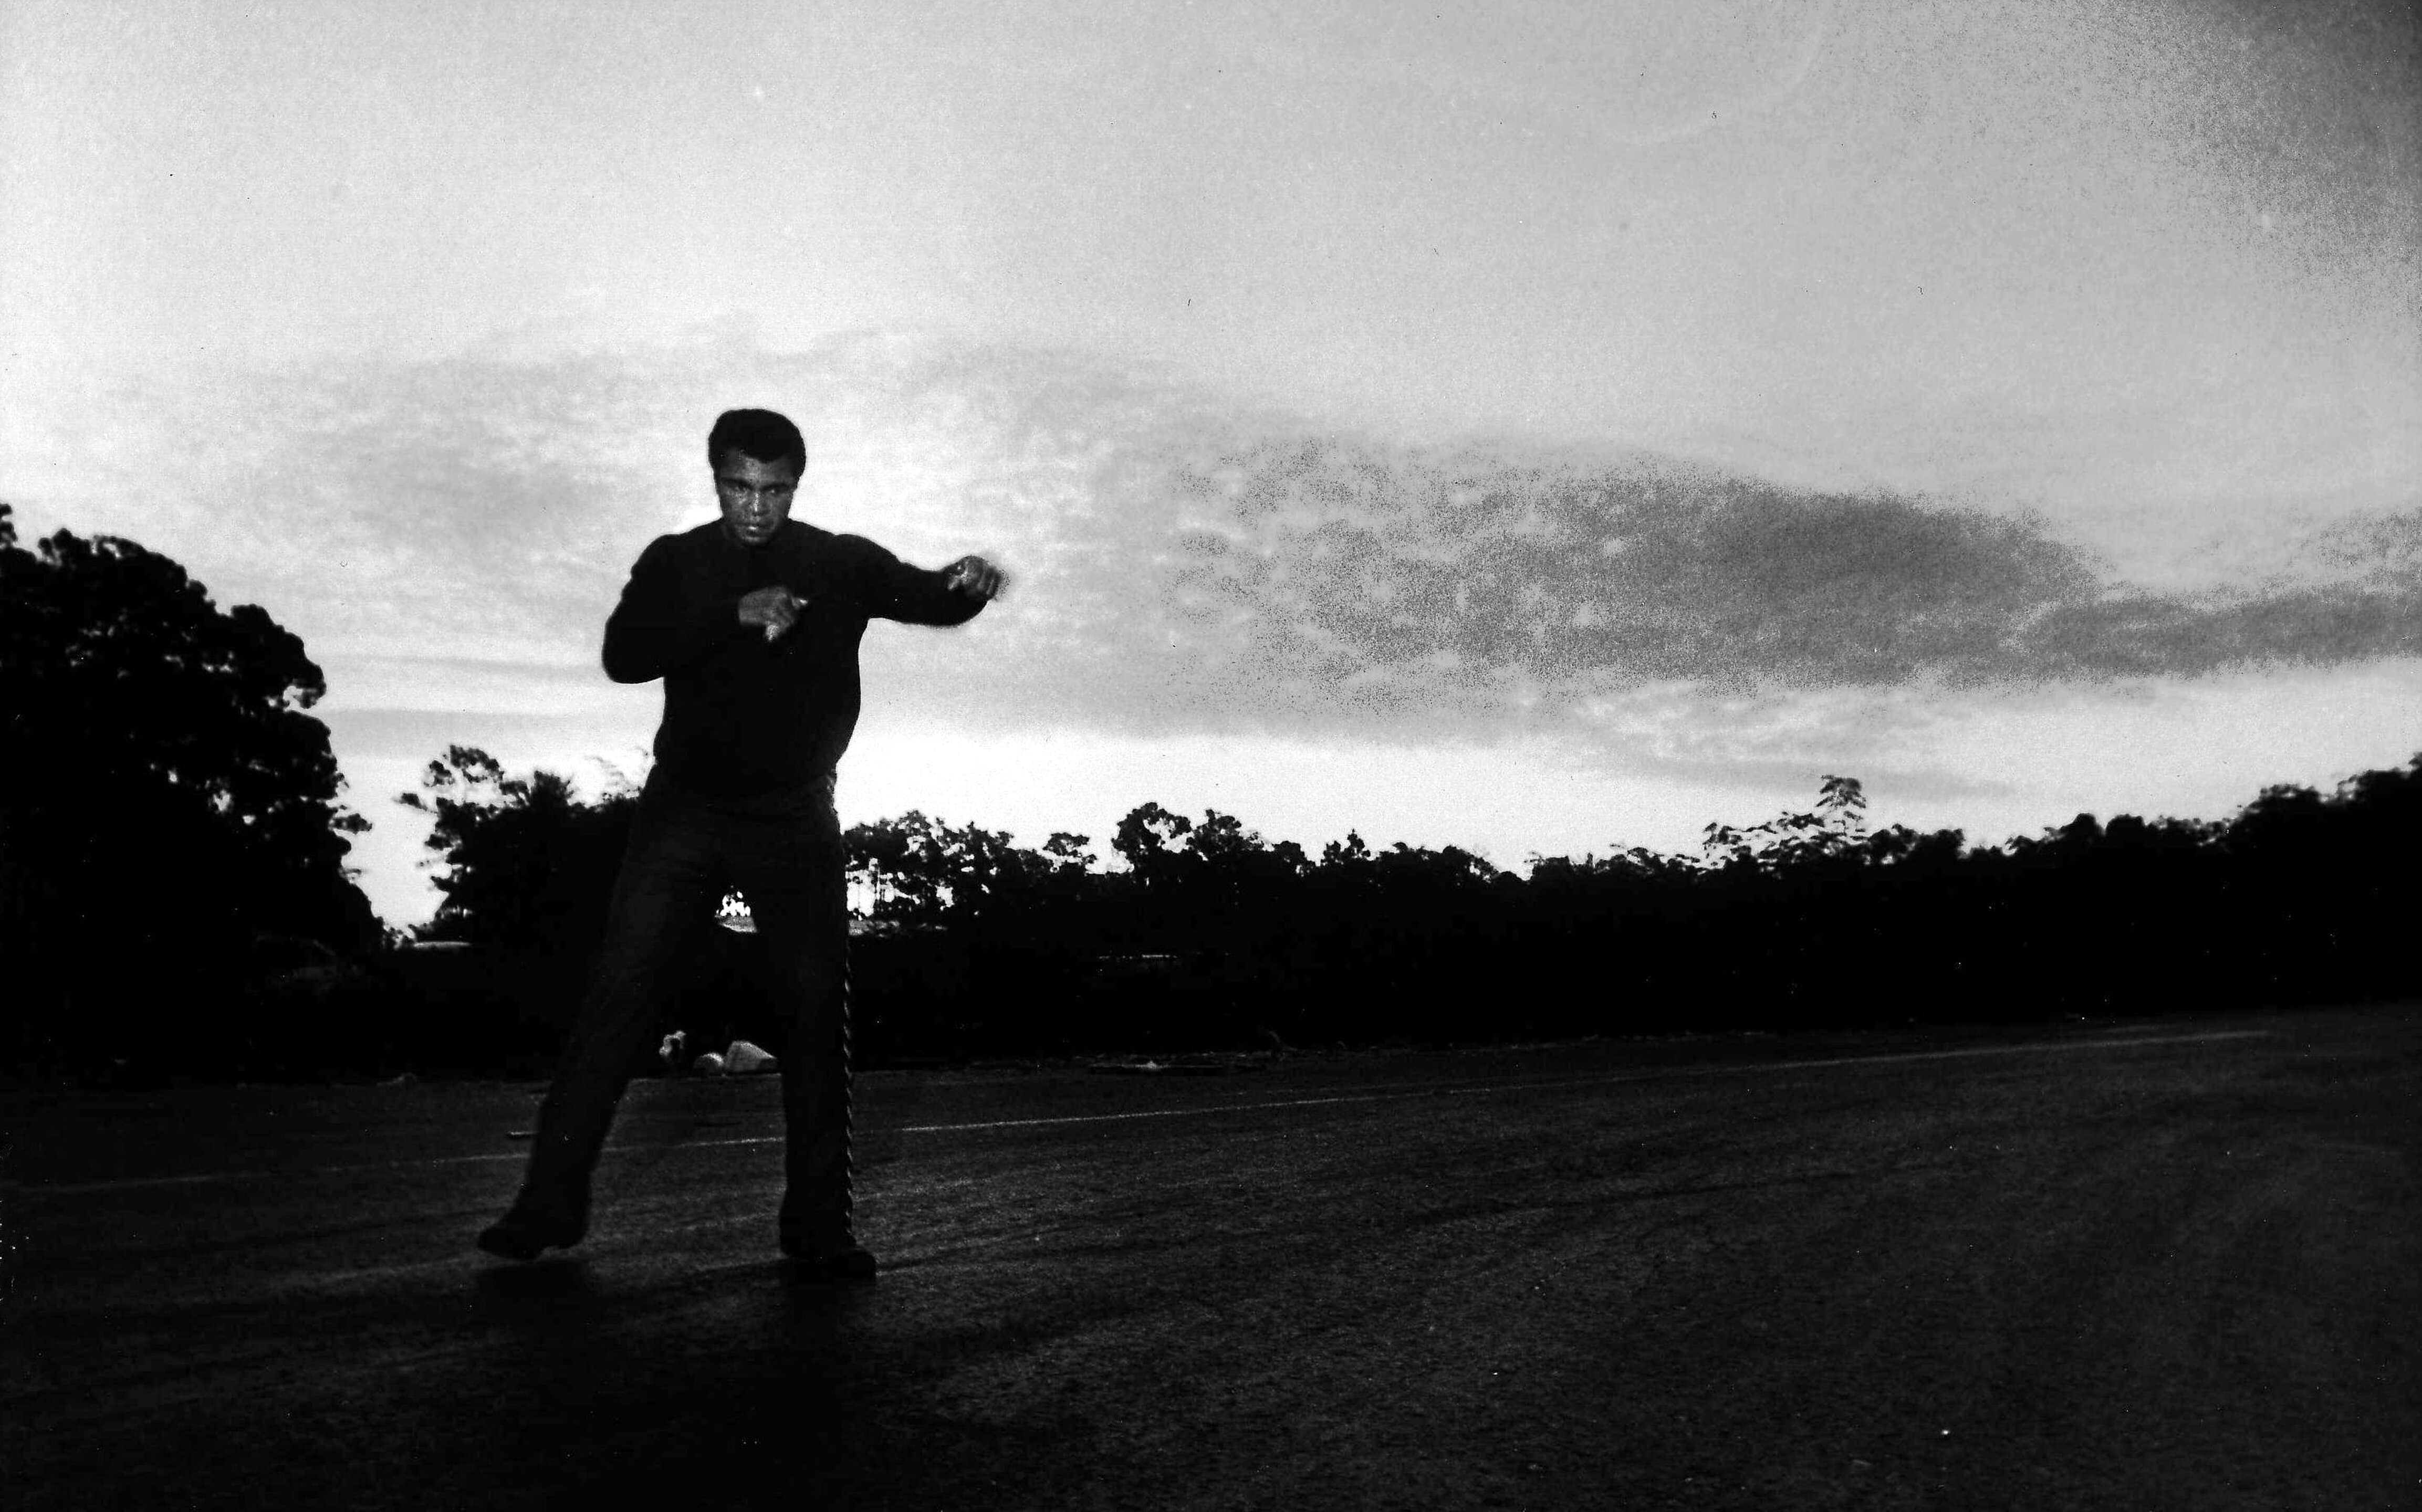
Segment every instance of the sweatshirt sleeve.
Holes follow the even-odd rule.
[[[936,626],[955,626],[972,619],[984,606],[984,600],[948,587],[945,572],[921,569],[903,562],[883,547],[861,538],[851,538],[858,552],[870,615],[909,623]]]
[[[606,628],[602,660],[608,677],[621,684],[652,681],[711,652],[739,630],[737,597],[689,603],[682,599],[674,537],[658,538],[643,552]]]

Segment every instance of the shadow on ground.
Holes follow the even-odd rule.
[[[936,1508],[2117,1506],[2176,1508],[2392,1505],[2422,1474],[2408,1428],[2422,1402],[2422,1249],[2414,1101],[2422,1091],[2422,1014],[2389,1009],[2146,1043],[1844,1064],[1778,1047],[1762,1062],[1679,1068],[1561,1057],[1471,1077],[1273,1075],[1222,1109],[1162,1117],[1178,1093],[1117,1078],[938,1083],[915,1111],[879,1099],[865,1227],[888,1266],[873,1286],[794,1286],[769,1248],[768,1108],[666,1103],[715,1140],[672,1140],[634,1154],[589,1245],[525,1267],[492,1265],[466,1251],[511,1168],[472,1163],[345,1190],[256,1188],[259,1212],[232,1212],[233,1189],[167,1187],[66,1197],[12,1341],[32,1359],[0,1382],[0,1451],[30,1473],[30,1506],[195,1504],[375,1507],[622,1504]]]

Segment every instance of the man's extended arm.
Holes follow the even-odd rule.
[[[684,603],[679,592],[680,575],[673,555],[673,537],[653,541],[640,557],[606,628],[603,653],[604,670],[615,682],[638,683],[655,679],[711,652],[742,627],[737,598]]]
[[[948,627],[970,620],[1004,585],[1003,574],[978,557],[964,557],[937,572],[904,564],[878,546],[866,542],[874,585],[870,603],[871,613],[904,622]]]

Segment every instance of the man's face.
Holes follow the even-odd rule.
[[[751,548],[769,542],[788,517],[800,470],[787,460],[769,461],[729,451],[715,470],[715,483],[726,535],[737,544]]]

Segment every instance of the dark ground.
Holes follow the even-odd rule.
[[[492,1083],[93,1093],[12,1088],[1,1215],[16,1274],[0,1314],[0,1488],[11,1506],[599,1506],[662,1492],[661,1504],[936,1508],[1831,1507],[2395,1508],[2422,1506],[2422,1008],[2009,1030],[1313,1057],[1225,1078],[1108,1077],[1067,1068],[877,1073],[861,1078],[861,1233],[887,1267],[866,1288],[787,1286],[772,1246],[779,1114],[771,1082],[637,1083],[602,1174],[597,1226],[575,1254],[517,1269],[476,1255],[469,1240],[510,1196],[538,1087]]]

